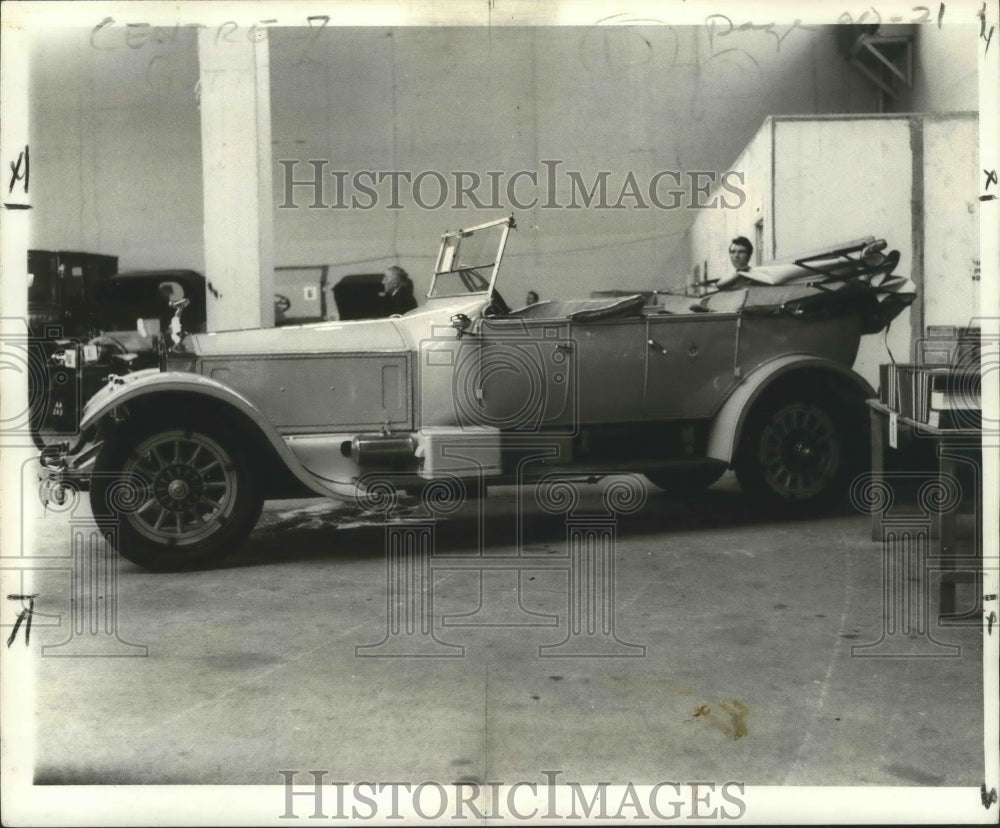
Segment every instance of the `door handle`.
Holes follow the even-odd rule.
[[[555,346],[555,351],[559,352],[568,353],[573,352],[573,346],[570,342],[565,344],[560,344]]]
[[[648,339],[648,347],[652,349],[659,349],[662,355],[666,355],[668,352],[666,348],[656,341],[652,339]]]

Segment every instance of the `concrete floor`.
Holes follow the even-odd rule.
[[[119,638],[147,648],[145,657],[61,658],[55,648],[37,660],[36,784],[281,784],[280,770],[324,769],[339,780],[542,781],[542,770],[562,770],[565,779],[643,784],[675,779],[739,780],[754,785],[978,786],[983,780],[982,647],[980,625],[934,628],[936,640],[961,647],[956,658],[852,658],[852,646],[879,641],[884,625],[880,545],[870,540],[868,517],[850,513],[804,521],[770,522],[753,513],[728,477],[693,503],[682,504],[650,488],[644,507],[616,522],[615,634],[622,643],[646,647],[641,657],[540,657],[538,648],[567,638],[568,581],[565,566],[548,564],[567,550],[566,518],[543,512],[529,495],[519,508],[515,488],[494,488],[485,502],[471,501],[437,524],[432,617],[438,640],[465,648],[458,658],[357,657],[355,647],[382,642],[387,633],[385,527],[355,508],[322,501],[270,503],[249,543],[214,571],[155,575],[121,563],[117,588]],[[71,578],[64,570],[35,572],[38,614],[31,645],[55,645],[68,639]],[[524,514],[523,551],[537,568],[485,573],[483,605],[476,618],[496,626],[456,626],[454,616],[478,611],[481,572],[457,567],[476,549],[482,504],[487,557],[518,554],[514,515]],[[38,554],[66,554],[71,520],[64,514],[35,521]],[[600,487],[581,485],[578,512],[600,513]],[[974,601],[971,587],[959,586],[959,607]]]

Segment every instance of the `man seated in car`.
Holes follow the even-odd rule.
[[[403,268],[396,266],[391,266],[385,270],[383,277],[383,291],[380,295],[383,308],[382,316],[402,315],[418,307],[413,292],[413,285],[407,273]]]
[[[745,236],[736,236],[730,243],[728,251],[733,268],[732,273],[718,280],[716,287],[720,289],[733,289],[744,286],[750,281],[744,274],[750,271],[749,262],[754,250],[752,243]]]

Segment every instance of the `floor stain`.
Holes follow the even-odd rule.
[[[716,704],[717,712],[708,704],[702,704],[693,711],[691,720],[698,721],[706,721],[714,727],[724,733],[729,739],[736,740],[748,734],[746,717],[749,713],[749,707],[737,700],[729,702],[720,702]]]

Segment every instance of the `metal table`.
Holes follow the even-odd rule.
[[[982,431],[978,428],[937,428],[901,415],[878,400],[873,399],[866,401],[870,410],[872,483],[886,493],[886,498],[871,508],[873,540],[884,541],[887,537],[887,526],[900,520],[890,515],[894,496],[919,484],[918,506],[922,511],[908,517],[928,520],[930,541],[927,561],[940,572],[939,601],[940,615],[955,619],[969,617],[969,613],[955,617],[955,584],[960,581],[981,584],[982,482]],[[956,535],[956,518],[962,505],[970,502],[975,519],[974,539],[965,555],[959,556]],[[931,458],[931,464],[908,470],[906,454],[915,447],[922,458]],[[962,478],[973,481],[971,486],[961,485]]]

